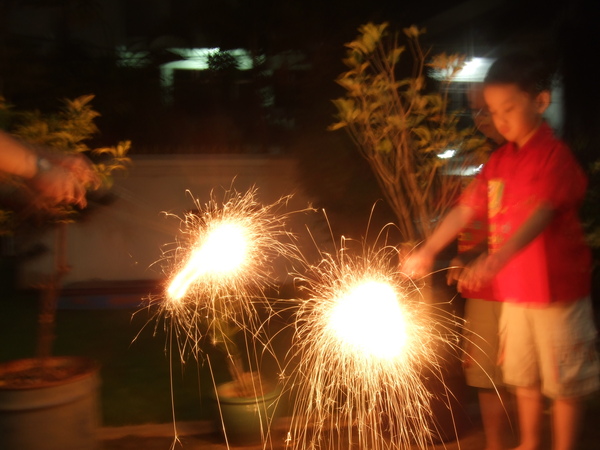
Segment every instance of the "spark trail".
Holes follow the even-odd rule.
[[[438,354],[440,345],[457,345],[453,334],[454,318],[435,311],[421,300],[417,288],[397,273],[397,255],[394,248],[385,247],[377,251],[363,248],[353,256],[345,248],[332,255],[324,254],[320,263],[296,278],[307,294],[297,310],[291,355],[298,365],[290,381],[296,391],[293,414],[288,436],[288,448],[298,449],[351,448],[376,450],[432,447],[436,436],[436,423],[431,407],[433,396],[425,384],[426,375],[444,380]]]
[[[260,374],[260,355],[267,353],[273,354],[260,314],[265,312],[269,315],[270,307],[266,292],[277,283],[275,268],[278,258],[297,259],[295,238],[285,227],[290,214],[282,211],[291,197],[283,197],[268,206],[257,202],[257,188],[252,188],[243,194],[230,188],[219,200],[212,191],[209,201],[203,205],[195,199],[196,210],[185,214],[181,220],[181,236],[170,251],[166,252],[163,262],[168,278],[163,295],[151,300],[151,306],[159,306],[154,316],[157,326],[162,320],[168,339],[168,352],[174,354],[176,346],[182,365],[190,353],[198,361],[208,360],[208,368],[212,367],[206,344],[223,351],[230,376],[235,382],[236,395],[247,397],[259,397],[267,386]],[[217,395],[217,384],[228,380],[217,380],[211,368],[211,382]],[[269,431],[260,430],[265,446],[270,442]],[[173,403],[174,447],[178,440]],[[267,417],[267,412],[259,409],[260,418]],[[222,423],[226,442],[229,448],[227,431]]]
[[[232,343],[216,341],[228,337],[230,329],[243,329],[251,334],[260,332],[257,305],[268,306],[265,295],[266,289],[275,285],[274,265],[277,258],[291,256],[295,250],[294,238],[286,229],[285,225],[288,215],[280,212],[290,197],[284,197],[272,204],[265,206],[256,201],[257,189],[253,188],[243,194],[233,190],[226,191],[221,201],[211,192],[210,200],[203,206],[195,199],[196,211],[188,213],[181,219],[181,238],[177,241],[175,249],[165,255],[165,263],[170,273],[164,297],[159,299],[160,313],[174,330],[182,357],[190,350],[196,358],[202,353],[202,340],[207,337],[213,340],[213,344],[227,345]]]

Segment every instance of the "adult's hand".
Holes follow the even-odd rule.
[[[68,155],[52,154],[47,154],[29,146],[7,133],[0,131],[0,171],[25,179],[37,197],[36,202],[39,206],[52,206],[63,203],[75,204],[82,207],[86,206],[85,194],[87,189],[91,189],[99,187],[100,182],[90,161],[81,154]]]
[[[86,196],[87,189],[98,188],[99,180],[93,169],[92,165],[83,155],[68,155],[63,157],[56,156],[41,159],[36,174],[28,183],[38,196],[37,203],[42,207],[63,204],[75,204],[82,208],[87,205]]]
[[[71,155],[66,155],[60,158],[53,158],[53,162],[68,170],[86,189],[97,189],[100,185],[100,180],[90,160],[81,154],[75,154]]]

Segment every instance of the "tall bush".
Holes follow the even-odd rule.
[[[488,148],[472,126],[462,126],[459,111],[449,111],[449,82],[462,66],[465,57],[442,54],[432,57],[421,46],[419,36],[425,32],[414,26],[403,30],[407,44],[399,45],[399,34],[388,31],[388,24],[367,24],[359,27],[360,35],[353,41],[345,45],[348,49],[344,63],[349,69],[338,77],[337,81],[346,91],[344,96],[333,101],[337,109],[337,121],[330,126],[330,130],[345,129],[370,165],[387,200],[397,217],[400,232],[406,241],[415,242],[430,235],[438,218],[444,215],[453,204],[462,185],[461,168],[481,162]],[[428,68],[444,75],[442,81],[435,83],[426,74]],[[453,158],[442,158],[443,153],[450,150],[455,152]],[[402,58],[408,51],[410,60],[407,67]],[[403,71],[409,70],[409,76],[402,76]]]

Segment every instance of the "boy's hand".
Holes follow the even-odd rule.
[[[456,284],[460,280],[460,276],[464,269],[466,264],[459,256],[453,258],[450,262],[446,276],[447,285],[450,286]]]
[[[459,277],[457,288],[459,292],[463,292],[465,290],[475,291],[479,290],[484,286],[490,283],[504,265],[500,259],[494,254],[491,255],[483,254],[471,264],[464,268]]]
[[[406,276],[410,278],[420,277],[424,276],[430,272],[434,264],[434,254],[431,253],[424,249],[421,249],[416,251],[406,258],[406,260],[401,264],[400,271]]]

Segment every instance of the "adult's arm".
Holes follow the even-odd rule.
[[[30,179],[34,177],[38,170],[38,154],[18,141],[5,132],[0,131],[0,171],[21,177],[25,179]]]
[[[37,200],[40,205],[48,204],[71,203],[84,207],[86,203],[86,186],[98,187],[98,179],[89,161],[81,155],[45,156],[28,147],[6,133],[0,131],[0,171],[23,178],[36,191],[39,196]]]

